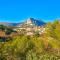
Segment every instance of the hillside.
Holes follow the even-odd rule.
[[[0,22],[0,25],[9,26],[15,26],[21,23],[14,23],[4,22]]]
[[[28,18],[27,20],[22,23],[17,25],[17,27],[28,26],[44,26],[46,23],[41,20],[39,20],[32,18]]]
[[[0,25],[11,26],[18,27],[22,26],[31,25],[31,24],[37,26],[42,26],[46,24],[46,23],[40,20],[32,18],[27,19],[26,21],[18,23],[14,23],[4,22],[0,22]],[[31,22],[31,23],[30,24],[30,22]]]
[[[31,24],[37,26],[42,26],[46,24],[46,23],[41,20],[36,19],[32,18],[28,18],[30,19],[27,19],[26,23],[29,24]]]

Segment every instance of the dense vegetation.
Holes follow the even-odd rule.
[[[46,29],[45,33],[41,35],[37,35],[37,34],[33,36],[29,36],[23,35],[13,37],[13,39],[8,41],[9,42],[0,42],[0,60],[60,60],[60,22],[59,21],[55,21],[52,23],[47,23],[45,29],[46,27]]]
[[[9,27],[2,25],[0,25],[0,30],[5,31],[6,34],[12,34],[10,33],[14,31]]]

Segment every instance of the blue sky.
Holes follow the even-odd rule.
[[[3,22],[19,22],[23,21],[28,18],[31,17],[38,19],[42,19],[44,21],[52,21],[58,18],[60,18],[60,0],[0,0],[0,21]]]

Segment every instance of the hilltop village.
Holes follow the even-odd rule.
[[[32,19],[34,18],[30,18],[23,24],[19,25],[14,29],[13,30],[17,31],[19,33],[20,31],[20,35],[22,33],[28,35],[33,35],[37,33],[38,34],[46,33],[45,32],[45,24],[42,24],[39,22],[36,24],[35,24],[37,20]],[[41,25],[38,26],[37,24],[40,23]]]
[[[36,34],[42,35],[41,34],[45,33],[45,23],[42,21],[37,20],[33,18],[31,18],[27,19],[25,22],[15,25],[17,26],[6,26],[5,24],[9,25],[7,23],[3,24],[5,23],[2,24],[1,22],[0,27],[0,37],[10,37],[23,34],[32,36]]]

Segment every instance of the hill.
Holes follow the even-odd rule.
[[[17,27],[26,27],[29,26],[27,27],[38,26],[44,26],[46,23],[41,20],[36,19],[32,18],[28,18],[27,20],[20,24],[17,24]]]
[[[16,26],[17,24],[21,24],[19,23],[14,23],[4,22],[0,22],[0,25],[9,26]]]
[[[29,25],[32,26],[30,25],[37,26],[42,26],[46,24],[46,23],[40,20],[32,18],[27,19],[26,21],[18,23],[14,23],[4,22],[0,22],[0,25],[11,26],[17,27]]]

